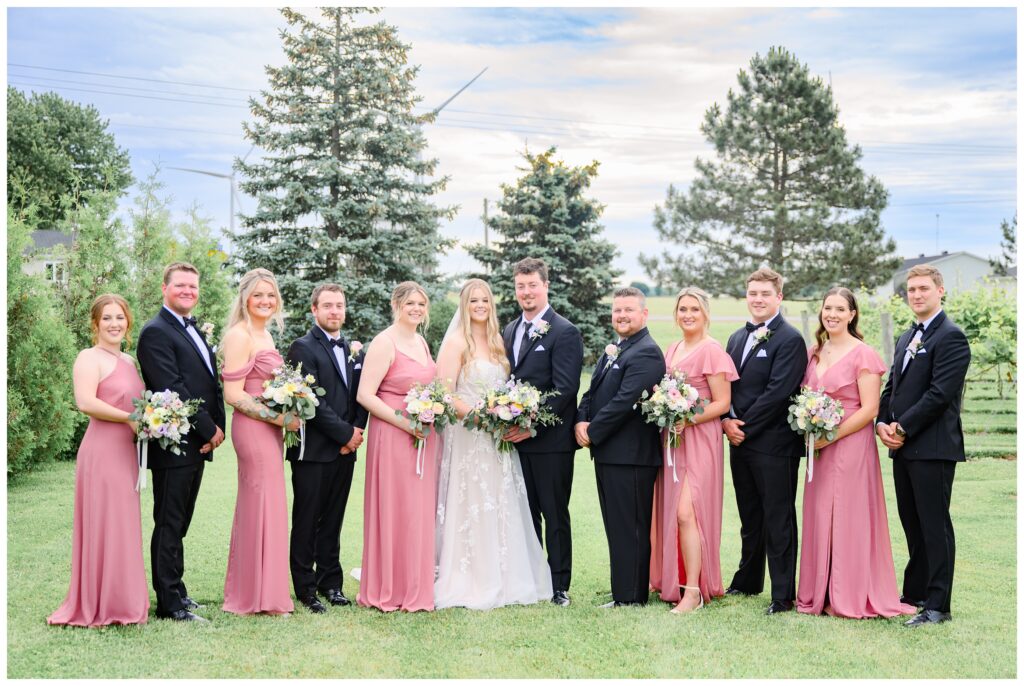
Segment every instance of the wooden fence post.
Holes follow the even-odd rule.
[[[880,312],[881,334],[881,342],[883,350],[883,358],[887,363],[893,360],[894,352],[894,345],[893,322],[891,313],[887,312]]]
[[[812,335],[810,327],[810,320],[811,314],[805,310],[801,312],[801,321],[802,331],[805,341],[809,346],[812,342]]]

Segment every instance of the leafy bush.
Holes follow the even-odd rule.
[[[431,298],[429,320],[429,327],[424,335],[432,353],[436,357],[448,326],[459,305],[446,297]]]
[[[995,286],[986,286],[958,293],[947,300],[946,309],[949,315],[964,331],[971,345],[972,361],[969,379],[976,379],[995,371],[999,396],[1003,397],[1005,384],[1016,386],[1016,334],[1017,316],[1015,299],[1005,290]]]
[[[76,352],[73,335],[62,319],[56,305],[57,298],[51,286],[39,276],[30,276],[22,273],[22,254],[30,242],[30,228],[8,209],[7,266],[8,356],[7,470],[9,478],[30,469],[36,464],[51,460],[69,447],[76,425],[83,420],[74,405],[71,371]]]

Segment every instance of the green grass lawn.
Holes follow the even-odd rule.
[[[45,617],[60,605],[68,586],[75,467],[69,463],[47,465],[15,482],[8,489],[8,678],[195,677],[373,678],[377,677],[644,678],[952,678],[1014,678],[1016,674],[1016,460],[975,459],[958,466],[951,511],[958,538],[952,622],[916,630],[905,629],[901,619],[846,620],[789,613],[771,618],[762,614],[769,596],[720,599],[691,616],[670,615],[667,605],[655,599],[646,607],[608,611],[597,608],[609,598],[608,555],[588,452],[578,452],[571,507],[574,539],[573,605],[565,609],[546,604],[481,612],[458,609],[409,615],[356,608],[332,609],[317,617],[300,608],[290,617],[237,617],[220,611],[236,488],[235,459],[228,442],[206,472],[186,550],[186,580],[193,596],[207,607],[201,613],[213,622],[199,627],[154,619],[146,626],[91,630],[46,626]],[[983,400],[996,392],[981,382],[968,389],[964,415],[968,449],[975,455],[1015,455],[1016,434],[983,431],[988,425],[1004,427],[1015,422],[1015,398]],[[363,489],[361,456],[342,534],[342,563],[346,571],[360,564]],[[721,554],[724,582],[728,583],[739,557],[739,523],[728,467],[726,471]],[[895,505],[889,459],[881,458],[895,566],[901,572],[908,556]],[[146,566],[149,570],[152,494],[146,489],[142,498]],[[663,349],[680,334],[669,321],[652,320],[651,329]],[[713,322],[712,334],[723,343],[738,322]],[[354,599],[357,582],[346,577],[345,590]]]

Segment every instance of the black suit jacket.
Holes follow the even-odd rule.
[[[525,350],[521,352],[522,362],[517,365],[513,352],[514,338],[522,317],[518,317],[505,327],[503,337],[506,353],[511,365],[511,373],[515,378],[525,380],[543,392],[558,390],[558,395],[548,398],[546,404],[563,421],[552,426],[539,427],[536,436],[525,440],[515,446],[520,453],[542,453],[574,451],[580,448],[575,441],[573,427],[583,361],[583,340],[579,330],[550,306],[542,318],[551,325],[547,333],[525,343]]]
[[[800,436],[791,429],[787,420],[790,398],[797,394],[808,363],[806,346],[798,330],[786,322],[780,313],[769,324],[771,335],[766,342],[755,344],[742,366],[741,359],[748,333],[745,327],[734,332],[728,340],[726,350],[735,363],[740,378],[731,384],[732,406],[736,417],[746,423],[740,428],[746,436],[740,447],[731,449],[733,454],[749,450],[764,454],[790,457],[802,454],[804,449]]]
[[[221,385],[216,376],[216,356],[200,332],[214,370],[213,374],[205,363],[198,347],[182,325],[166,308],[162,307],[159,313],[144,326],[139,336],[137,354],[146,388],[154,392],[168,390],[176,391],[183,400],[199,398],[203,401],[191,421],[192,427],[180,448],[183,454],[177,455],[161,448],[154,440],[150,443],[148,454],[148,466],[152,469],[162,469],[187,465],[212,460],[213,451],[201,455],[199,449],[213,438],[217,428],[225,429],[225,415]]]
[[[965,379],[971,360],[971,352],[965,333],[949,319],[944,312],[940,312],[924,331],[920,350],[903,371],[903,362],[907,347],[914,334],[913,328],[901,335],[897,342],[894,361],[880,400],[878,420],[886,423],[897,420],[907,434],[903,447],[896,451],[890,451],[890,456],[914,460],[932,460],[965,461],[963,431],[960,417]]]
[[[594,369],[589,390],[582,396],[575,422],[590,422],[588,433],[591,443],[591,455],[596,462],[621,465],[662,466],[660,431],[656,424],[645,423],[639,404],[643,390],[651,391],[660,381],[666,372],[665,359],[659,347],[645,327],[621,344],[617,359],[610,365],[606,365],[607,355],[602,355]]]
[[[368,417],[368,412],[356,402],[356,398],[363,360],[362,353],[353,361],[349,361],[351,351],[348,342],[344,343],[347,385],[343,379],[338,362],[328,338],[319,327],[314,326],[309,333],[293,342],[287,354],[288,361],[295,365],[301,363],[303,374],[312,374],[316,379],[316,384],[326,391],[325,395],[320,397],[315,416],[306,423],[306,446],[302,461],[315,462],[330,462],[339,458],[354,461],[357,454],[340,455],[340,449],[352,439],[354,427],[365,428]],[[288,460],[297,460],[300,452],[299,445],[288,448],[286,456]]]

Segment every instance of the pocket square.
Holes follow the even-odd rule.
[[[766,350],[762,349],[757,352],[756,357],[760,358],[767,357],[767,353]]]
[[[546,349],[542,346],[544,345],[539,345],[533,350],[536,352],[544,351]]]
[[[359,364],[354,365],[353,370],[357,370],[362,368],[362,364],[361,363],[357,363]]]
[[[614,369],[619,369],[619,365],[616,363],[614,364],[613,364],[611,368]]]

